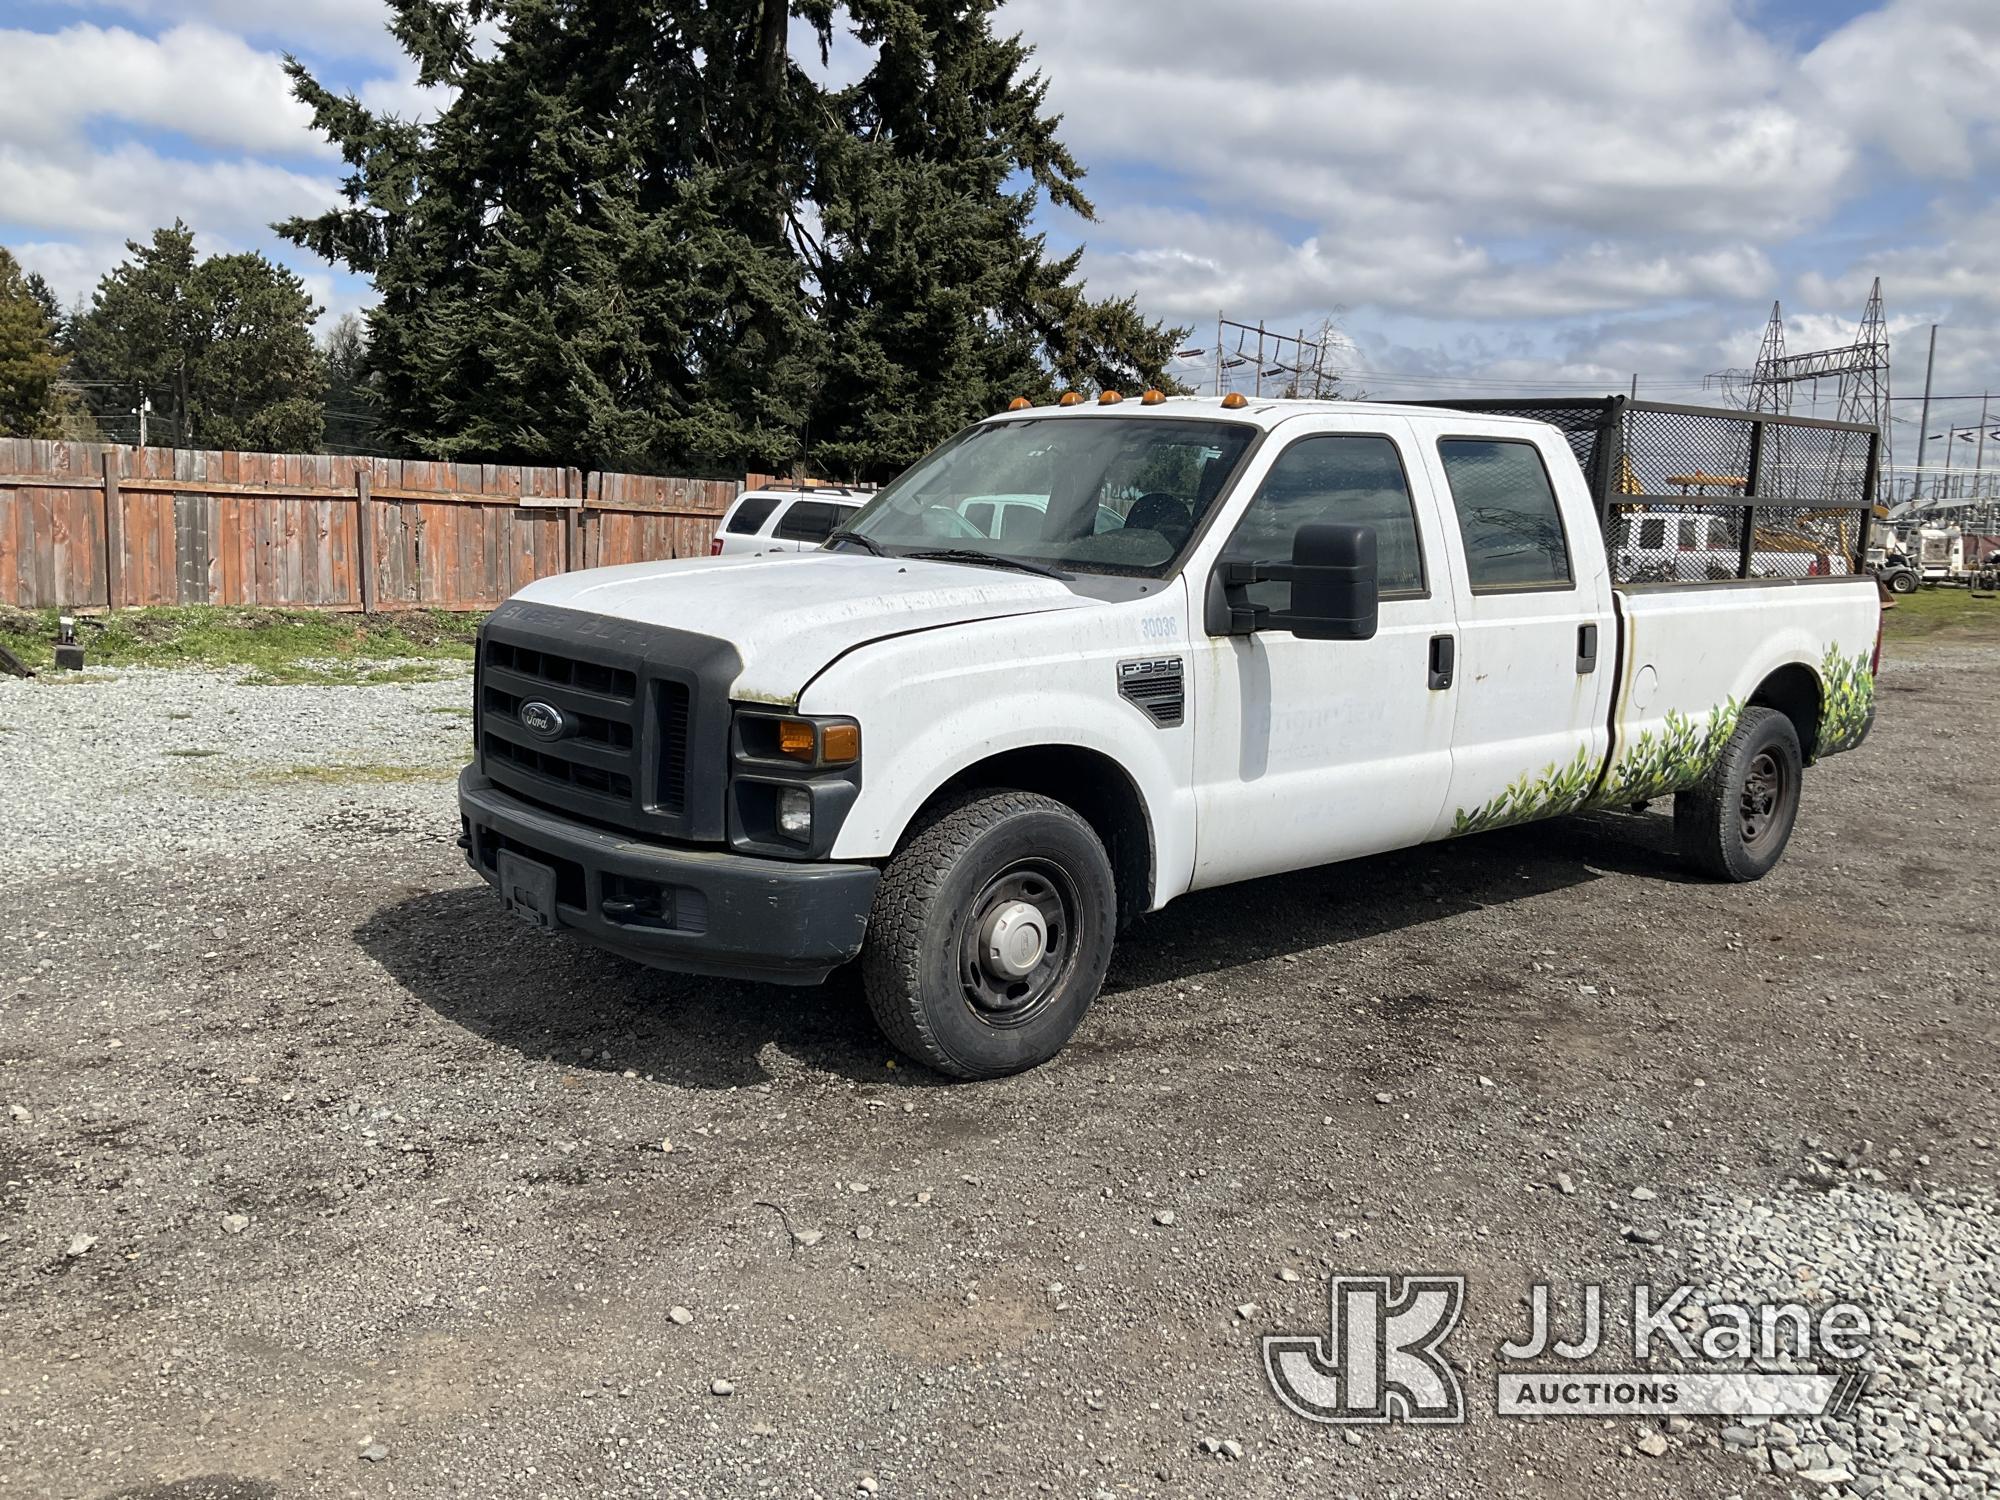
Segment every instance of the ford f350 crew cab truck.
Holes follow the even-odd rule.
[[[1778,862],[1800,807],[1803,769],[1868,732],[1880,625],[1875,583],[1861,571],[1878,440],[1870,428],[1611,400],[1462,406],[1116,396],[1013,410],[970,427],[887,486],[821,550],[786,557],[686,559],[542,578],[490,616],[477,655],[476,760],[459,783],[467,858],[516,914],[651,966],[805,984],[858,957],[870,1009],[900,1050],[950,1075],[999,1076],[1051,1058],[1085,1017],[1124,924],[1186,892],[1590,809],[1629,809],[1671,795],[1681,851],[1717,879],[1753,881]],[[1733,525],[1738,576],[1620,585],[1604,544],[1635,512],[1704,513],[1705,558]],[[1745,478],[1726,498],[1666,494],[1662,476],[1732,467]]]

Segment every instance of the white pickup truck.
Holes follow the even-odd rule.
[[[650,965],[705,974],[811,984],[858,956],[869,1007],[897,1048],[948,1075],[995,1077],[1059,1052],[1100,990],[1117,932],[1186,892],[1584,810],[1630,808],[1670,794],[1682,852],[1716,878],[1754,880],[1779,860],[1800,805],[1803,768],[1868,733],[1880,626],[1876,584],[1852,568],[1866,542],[1866,488],[1832,472],[1825,497],[1803,498],[1795,463],[1781,498],[1758,493],[1756,453],[1762,425],[1834,426],[1738,413],[1693,414],[1750,450],[1737,534],[1762,535],[1791,517],[1847,540],[1841,562],[1795,578],[1617,585],[1602,540],[1614,512],[1685,506],[1687,497],[1635,494],[1633,476],[1676,464],[1637,450],[1642,417],[1688,409],[1569,402],[1551,423],[1479,409],[1111,394],[1013,410],[970,427],[887,486],[822,550],[787,557],[687,559],[543,578],[495,612],[483,628],[477,668],[477,758],[459,782],[466,855],[514,913]]]

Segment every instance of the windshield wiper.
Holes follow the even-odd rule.
[[[876,556],[888,556],[882,545],[870,537],[851,530],[842,529],[832,532],[826,539],[827,546],[837,542],[851,542],[860,546],[866,551]]]
[[[1009,568],[1024,572],[1061,581],[1068,581],[1072,575],[1044,565],[1015,557],[965,548],[914,549],[897,555],[906,557]]]

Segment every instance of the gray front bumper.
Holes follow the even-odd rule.
[[[770,859],[721,850],[680,848],[645,842],[562,818],[515,797],[469,768],[459,777],[459,796],[468,863],[487,883],[496,885],[502,852],[556,871],[556,923],[594,944],[648,965],[685,972],[811,985],[860,952],[880,871],[875,865]]]

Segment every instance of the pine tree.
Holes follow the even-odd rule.
[[[318,311],[296,275],[252,253],[197,258],[193,232],[179,222],[156,231],[150,243],[127,242],[131,257],[102,278],[88,310],[70,318],[68,336],[75,352],[76,372],[100,398],[100,415],[122,414],[140,397],[152,399],[157,433],[179,446],[308,452],[318,448],[323,422],[323,368],[310,332]]]
[[[1076,280],[1076,255],[1050,260],[1030,221],[1040,202],[1090,215],[1024,45],[991,33],[992,0],[852,0],[841,13],[877,62],[853,88],[825,90],[789,57],[787,0],[392,0],[393,29],[426,83],[450,85],[453,102],[429,124],[376,116],[290,63],[296,92],[352,166],[346,209],[277,226],[294,241],[373,279],[381,300],[367,317],[386,436],[420,452],[608,467],[729,470],[806,464],[851,475],[892,470],[1014,394],[1046,394],[1059,383],[1160,383],[1181,332],[1150,325],[1126,302],[1091,301]],[[796,9],[827,47],[838,18],[829,0],[799,0]],[[471,29],[487,22],[499,42],[475,50]]]
[[[0,246],[0,436],[51,438],[61,435],[64,402],[57,383],[63,375],[65,362],[56,345],[56,328],[34,287],[39,277],[25,276],[12,253]]]
[[[326,374],[324,450],[329,452],[378,454],[387,451],[379,431],[382,421],[371,376],[366,325],[358,314],[348,312],[335,321],[325,334],[320,349]]]

